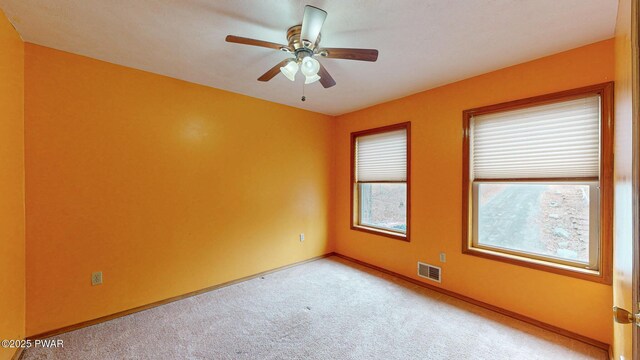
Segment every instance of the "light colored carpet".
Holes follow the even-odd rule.
[[[64,340],[64,349],[31,348],[25,352],[23,359],[289,359],[556,359],[606,359],[606,353],[600,349],[541,329],[335,257],[305,264],[183,300],[54,337]]]

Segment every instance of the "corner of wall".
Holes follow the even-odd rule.
[[[0,282],[0,331],[0,339],[10,339],[19,340],[25,338],[25,308],[26,304],[25,275],[25,248],[24,147],[24,43],[20,36],[4,13],[0,10],[0,75],[1,80],[0,85],[0,136],[0,176],[0,230],[0,273],[3,278]],[[17,348],[0,348],[0,359],[9,359],[15,356]]]
[[[328,254],[336,251],[337,234],[336,233],[336,212],[337,206],[336,191],[337,173],[336,169],[337,163],[336,138],[338,134],[337,128],[338,116],[331,116],[331,143],[330,152],[331,160],[329,176],[330,174],[330,186],[329,211],[329,227]]]

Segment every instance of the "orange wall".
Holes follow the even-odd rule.
[[[614,58],[612,39],[482,75],[342,116],[337,119],[336,148],[336,190],[335,216],[336,251],[341,253],[419,280],[415,273],[417,260],[443,266],[442,287],[474,298],[607,343],[611,343],[611,286],[600,284],[467,255],[461,254],[462,110],[613,80]],[[350,176],[349,132],[411,120],[412,144],[412,239],[409,243],[349,229]],[[447,253],[447,262],[442,264],[437,260],[440,251]]]
[[[332,158],[331,143],[332,117],[317,114],[26,43],[25,117],[27,232],[27,336],[128,309],[330,252],[328,237]],[[104,272],[104,285],[91,287],[90,276],[93,271]],[[305,233],[306,241],[299,242],[298,233]]]
[[[632,156],[634,144],[636,148],[638,139],[634,139],[634,130],[638,132],[637,113],[636,109],[636,125],[633,124],[633,79],[632,22],[631,18],[632,10],[632,0],[621,0],[619,3],[615,42],[615,55],[616,59],[615,70],[616,91],[615,98],[615,151],[616,157],[614,163],[614,204],[615,208],[614,229],[614,259],[613,304],[633,312],[633,289],[632,285],[633,277],[633,242],[635,238],[633,232],[633,192],[632,188],[633,160]],[[614,324],[613,335],[613,348],[614,359],[620,359],[621,355],[628,359],[632,358],[632,325]]]
[[[24,190],[24,44],[3,13],[0,10],[0,339],[20,339],[24,337],[25,321],[25,281]],[[0,359],[10,359],[16,351],[0,347]]]

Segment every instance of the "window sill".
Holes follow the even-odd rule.
[[[514,255],[485,249],[476,248],[465,246],[462,252],[465,254],[508,263],[511,264],[571,277],[599,283],[611,285],[613,280],[603,274],[605,272],[580,268],[562,264],[530,258],[523,256]]]
[[[352,225],[350,229],[368,233],[382,236],[387,237],[398,240],[409,242],[409,238],[408,234],[403,234],[395,232],[383,230],[381,229],[359,225]]]

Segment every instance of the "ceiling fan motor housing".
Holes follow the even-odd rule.
[[[308,49],[313,55],[313,50],[316,48],[320,41],[321,35],[319,34],[315,43],[313,44],[303,44],[301,37],[301,33],[302,25],[296,25],[288,28],[287,35],[288,47],[291,52],[295,52],[300,49]]]

